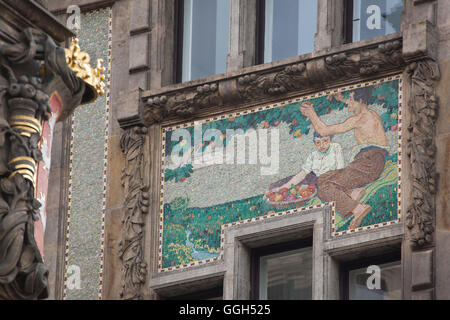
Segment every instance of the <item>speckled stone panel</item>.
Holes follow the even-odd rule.
[[[66,259],[66,272],[72,265],[80,268],[80,284],[79,288],[73,285],[73,279],[69,286],[66,280],[64,299],[98,299],[101,280],[102,250],[102,236],[104,181],[105,136],[107,132],[108,110],[107,101],[108,89],[106,94],[100,97],[93,103],[78,107],[73,116],[71,183],[69,220]],[[95,68],[97,59],[103,59],[103,66],[108,69],[108,48],[110,9],[106,8],[82,14],[81,19],[81,30],[78,36],[80,48],[91,56],[90,64]],[[65,275],[70,282],[75,273],[71,272]]]

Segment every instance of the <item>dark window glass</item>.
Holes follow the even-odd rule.
[[[222,287],[218,287],[200,291],[178,296],[168,297],[160,296],[161,301],[162,300],[223,300],[223,287],[221,286]]]
[[[183,21],[182,26],[182,55],[181,62],[182,66],[181,81],[187,81],[222,73],[226,71],[226,59],[228,52],[230,11],[229,6],[230,0],[182,0],[182,17]]]
[[[398,300],[402,298],[401,265],[400,261],[393,262],[384,264],[376,265],[372,268],[368,267],[350,270],[349,273],[348,283],[349,289],[349,300]],[[377,275],[378,269],[380,277],[379,280],[375,279]]]
[[[316,32],[317,18],[317,0],[265,0],[264,7],[264,59],[264,63],[275,61],[302,54],[314,51],[314,36]]]
[[[342,263],[340,267],[341,283],[341,298],[345,300],[397,300],[402,299],[402,279],[401,252],[400,248],[396,250],[388,250],[381,255],[370,257],[361,258],[357,260]]]
[[[285,244],[261,248],[253,250],[253,257],[252,261],[253,267],[252,283],[253,298],[263,300],[312,300],[312,240],[308,239]]]
[[[352,21],[351,26],[348,24],[351,29],[347,35],[347,42],[354,42],[372,38],[393,33],[400,31],[401,23],[401,18],[403,10],[403,0],[348,0],[347,3],[348,16]]]

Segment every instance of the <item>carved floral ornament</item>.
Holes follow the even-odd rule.
[[[410,238],[414,247],[424,247],[433,243],[433,239],[435,216],[435,201],[437,190],[437,182],[436,163],[435,128],[439,105],[435,90],[436,82],[441,78],[438,64],[431,59],[425,59],[410,64],[407,68],[411,83],[411,95],[408,103],[411,120],[408,129],[410,134],[407,140],[407,155],[410,161],[411,169],[411,200],[407,210],[406,224],[410,232]]]
[[[66,56],[66,60],[67,64],[77,77],[81,78],[91,89],[94,95],[88,100],[81,103],[84,104],[91,103],[97,99],[98,95],[102,96],[106,92],[104,91],[105,83],[102,81],[106,80],[104,75],[105,69],[102,65],[103,61],[102,59],[97,59],[97,68],[92,68],[90,65],[90,56],[86,52],[82,52],[79,46],[79,41],[77,38],[73,38],[70,45],[70,49],[65,49]]]
[[[141,287],[145,284],[147,271],[147,265],[144,258],[144,230],[146,215],[149,209],[149,200],[148,187],[145,182],[144,167],[145,166],[144,151],[145,137],[148,131],[146,127],[134,127],[126,130],[122,133],[120,141],[120,147],[125,156],[125,164],[121,174],[121,180],[125,194],[125,207],[122,218],[122,231],[119,246],[119,255],[122,262],[122,271],[120,297],[125,300],[136,299],[142,299]]]
[[[256,101],[266,100],[296,92],[322,88],[338,80],[349,79],[355,79],[373,76],[383,72],[390,72],[401,69],[405,64],[402,54],[402,40],[398,39],[366,48],[361,48],[319,57],[303,62],[289,64],[279,68],[257,72],[204,84],[194,87],[187,87],[166,94],[153,96],[143,96],[142,100],[141,117],[146,125],[160,122],[168,118],[178,118],[183,119],[193,117],[199,110],[210,108],[215,105],[223,105],[241,104]]]

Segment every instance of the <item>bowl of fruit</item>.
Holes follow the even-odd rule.
[[[310,200],[317,195],[317,191],[316,186],[313,184],[308,185],[302,184],[297,185],[293,185],[289,188],[285,187],[280,189],[272,189],[268,191],[265,195],[269,204],[275,208],[287,208],[295,205],[297,208],[303,206],[306,202]]]

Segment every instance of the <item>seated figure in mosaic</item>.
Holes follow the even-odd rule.
[[[342,148],[340,144],[333,142],[332,143],[333,135],[322,136],[318,132],[314,132],[313,140],[317,150],[313,151],[307,158],[300,172],[294,176],[290,176],[270,186],[270,190],[279,190],[283,188],[289,188],[293,185],[309,185],[314,184],[318,189],[318,177],[331,170],[335,170],[343,168],[345,167]]]
[[[299,107],[303,115],[309,118],[315,130],[323,135],[341,134],[352,130],[357,143],[358,152],[346,168],[329,171],[318,178],[318,195],[321,200],[327,202],[334,201],[337,209],[344,219],[355,216],[350,224],[351,229],[359,227],[363,219],[372,209],[370,205],[359,202],[365,191],[364,186],[378,179],[385,166],[385,160],[389,153],[387,149],[387,140],[380,116],[374,111],[369,109],[367,104],[363,102],[370,94],[363,89],[351,93],[348,99],[344,98],[342,94],[337,92],[334,96],[337,100],[346,103],[349,111],[353,114],[341,123],[330,125],[325,124],[316,113],[313,105],[307,101]]]

